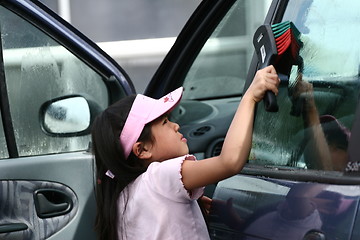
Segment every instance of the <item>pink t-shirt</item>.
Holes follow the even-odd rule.
[[[118,200],[118,239],[136,240],[143,239],[149,240],[154,239],[164,240],[168,239],[183,240],[210,239],[205,222],[200,209],[196,200],[203,195],[204,188],[197,189],[191,192],[191,196],[184,187],[181,178],[181,168],[184,160],[196,160],[194,156],[190,155],[184,156],[162,162],[154,162],[150,164],[146,172],[141,175],[132,183],[127,186],[121,193]],[[124,202],[128,199],[126,207],[124,212]]]

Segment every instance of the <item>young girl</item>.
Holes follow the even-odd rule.
[[[179,88],[158,100],[153,99],[140,94],[122,99],[109,107],[97,117],[94,123],[92,134],[93,148],[96,161],[96,174],[98,181],[96,188],[97,211],[96,222],[96,229],[99,239],[105,240],[128,239],[174,239],[178,240],[199,239],[209,239],[206,224],[196,200],[201,197],[205,186],[237,174],[243,167],[247,160],[251,145],[255,104],[263,98],[265,91],[269,90],[277,94],[278,90],[279,79],[273,66],[269,66],[257,72],[252,83],[244,95],[227,133],[221,154],[215,157],[198,161],[189,152],[186,140],[179,131],[179,125],[168,120],[166,114],[174,108],[181,98],[183,89]]]

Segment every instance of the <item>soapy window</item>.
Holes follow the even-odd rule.
[[[348,160],[347,147],[359,95],[359,62],[360,44],[354,40],[360,38],[360,28],[358,24],[360,16],[360,2],[340,1],[341,0],[304,1],[290,0],[282,21],[292,21],[301,34],[300,39],[303,44],[299,54],[303,62],[303,67],[293,66],[289,76],[289,82],[281,85],[278,98],[279,112],[271,113],[265,111],[262,105],[258,106],[254,132],[253,145],[249,162],[253,164],[283,166],[308,169],[343,171]]]

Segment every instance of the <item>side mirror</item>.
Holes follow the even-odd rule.
[[[73,135],[80,135],[87,134],[89,131],[91,121],[90,118],[91,116],[89,104],[84,97],[76,96],[72,96],[70,97],[56,100],[45,104],[41,112],[42,126],[44,131],[49,134],[62,135],[70,136]]]

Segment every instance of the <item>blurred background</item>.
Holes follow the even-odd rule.
[[[120,64],[129,75],[133,82],[138,93],[142,93],[161,62],[175,41],[175,39],[188,19],[202,0],[100,0],[40,0],[46,5],[78,29],[97,44]]]
[[[177,35],[178,35],[188,19],[202,0],[91,0],[39,0],[42,2],[78,29],[88,37],[95,42],[106,52],[116,60],[128,74],[133,82],[137,93],[143,93],[147,85],[161,62],[175,41]],[[262,23],[263,19],[271,0],[251,0],[251,4],[255,6],[255,12],[250,9],[247,15],[249,19],[244,19],[244,24],[247,22],[255,24],[252,28],[256,27]],[[244,35],[251,35],[254,33],[250,32]]]

